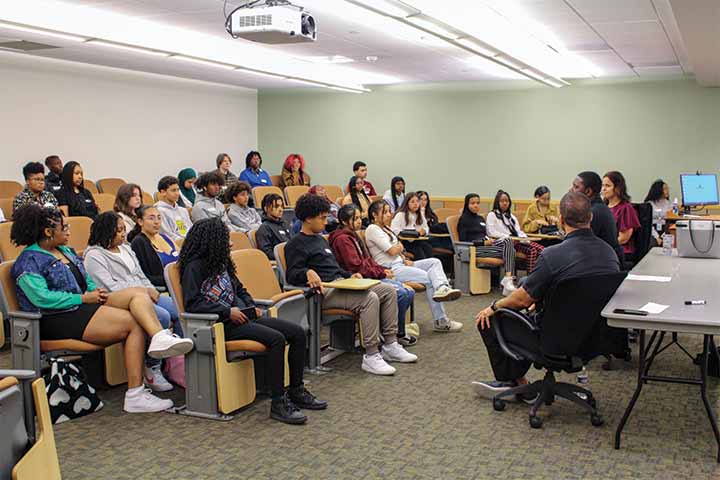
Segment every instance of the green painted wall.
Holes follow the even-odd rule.
[[[426,189],[433,195],[463,195],[471,190],[489,196],[502,187],[518,198],[531,198],[534,187],[546,183],[556,194],[566,191],[575,173],[588,168],[603,173],[614,168],[626,174],[631,195],[641,201],[654,178],[661,177],[670,183],[672,196],[680,196],[678,174],[698,170],[716,174],[720,165],[720,89],[701,88],[692,80],[677,80],[604,84],[585,83],[561,89],[543,88],[480,90],[453,88],[381,88],[369,94],[359,95],[322,91],[261,91],[258,97],[259,145],[269,171],[277,173],[284,157],[292,151],[304,154],[314,183],[346,184],[354,161],[362,160],[369,164],[371,181],[383,192],[393,175],[403,175],[410,189]]]

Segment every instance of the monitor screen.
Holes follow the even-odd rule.
[[[682,202],[684,206],[715,205],[719,205],[718,184],[716,174],[683,174],[681,178]]]

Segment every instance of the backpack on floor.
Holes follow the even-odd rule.
[[[95,389],[86,382],[85,375],[79,367],[72,363],[59,359],[50,359],[51,371],[44,376],[51,416],[53,424],[58,424],[73,419],[81,417],[100,410],[104,405],[98,396]]]

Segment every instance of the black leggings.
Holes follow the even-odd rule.
[[[403,244],[406,250],[414,256],[414,260],[420,260],[429,258],[433,258],[432,246],[429,240],[417,240],[415,241],[402,241]]]
[[[506,355],[501,348],[496,335],[495,329],[497,318],[493,316],[490,321],[491,328],[487,329],[481,329],[477,326],[487,350],[493,372],[496,380],[506,382],[514,381],[524,376],[528,371],[532,362],[525,360],[516,360]],[[517,322],[510,320],[503,320],[507,322],[504,329],[506,343],[518,345],[531,352],[539,351],[539,338],[537,334],[532,332]]]
[[[244,324],[236,324],[229,322],[224,323],[226,341],[237,340],[253,340],[263,344],[268,348],[267,355],[267,375],[270,385],[272,398],[277,398],[282,396],[284,392],[284,353],[285,343],[289,344],[288,360],[290,379],[290,388],[303,386],[303,372],[305,360],[306,336],[302,327],[292,322],[277,318],[262,317]]]

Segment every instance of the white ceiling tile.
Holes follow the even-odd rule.
[[[580,14],[583,18],[592,24],[600,22],[610,22],[633,21],[656,20],[657,16],[650,0],[567,0]]]

